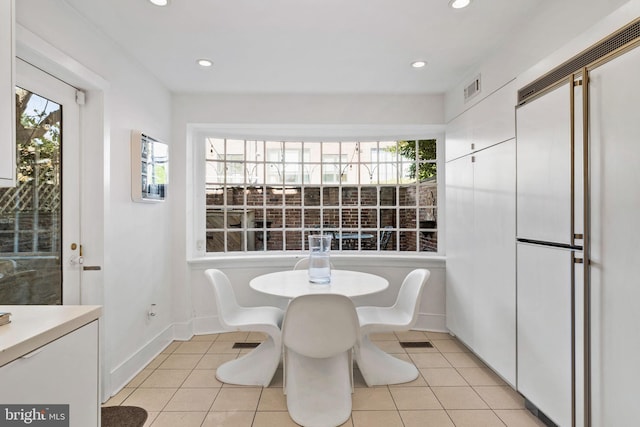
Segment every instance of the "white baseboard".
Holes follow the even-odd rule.
[[[170,325],[165,329],[140,348],[126,360],[109,372],[110,378],[109,383],[111,389],[107,391],[106,399],[114,395],[124,387],[128,383],[158,355],[174,340],[174,325]]]
[[[225,332],[218,319],[218,316],[205,316],[192,319],[192,329],[193,335],[197,335],[217,333]]]
[[[414,329],[419,330],[437,332],[448,332],[446,325],[446,317],[444,314],[440,314],[420,313],[415,326],[414,325]]]

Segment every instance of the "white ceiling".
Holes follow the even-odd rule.
[[[145,0],[66,0],[69,4],[141,62],[173,92],[296,93],[442,93],[467,79],[475,66],[509,39],[516,31],[553,0],[476,0],[465,10],[450,9],[446,0],[171,0],[168,7],[157,7]],[[201,69],[195,62],[204,56],[215,62],[211,69]],[[413,69],[409,63],[419,59],[429,62],[426,68]]]

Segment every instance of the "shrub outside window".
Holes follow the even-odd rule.
[[[328,233],[333,236],[332,250],[351,251],[437,252],[437,139],[386,141],[337,141],[325,142],[244,140],[240,139],[206,138],[206,252],[302,251],[307,249],[308,234]]]

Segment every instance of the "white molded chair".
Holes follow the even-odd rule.
[[[354,304],[348,297],[335,294],[310,294],[293,299],[289,304],[283,323],[282,333],[284,352],[284,391],[286,395],[289,414],[295,422],[306,427],[328,427],[341,425],[350,417],[352,405],[353,377],[352,349],[356,344],[359,332],[358,320]]]
[[[216,371],[216,378],[221,382],[242,385],[251,385],[268,386],[273,377],[281,359],[282,337],[280,328],[284,314],[282,309],[270,306],[256,307],[242,307],[238,305],[232,286],[227,276],[222,271],[215,269],[208,269],[204,273],[213,286],[220,324],[228,331],[256,331],[268,334],[268,338],[252,351],[241,357],[225,363],[218,367]]]
[[[406,276],[400,288],[396,302],[390,307],[381,307],[363,306],[357,308],[361,334],[360,341],[356,349],[356,361],[365,381],[368,386],[405,383],[415,380],[419,374],[417,369],[413,364],[394,357],[382,350],[370,341],[369,334],[374,333],[380,333],[410,330],[416,324],[422,294],[426,283],[430,275],[430,271],[426,269],[415,269]]]
[[[309,257],[305,257],[297,261],[293,268],[293,270],[298,270],[307,269],[309,264]],[[330,263],[331,270],[335,268],[334,267],[333,263]]]

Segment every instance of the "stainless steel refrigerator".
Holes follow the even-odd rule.
[[[517,388],[532,409],[559,426],[637,426],[640,410],[635,398],[640,376],[640,281],[636,272],[640,262],[640,86],[636,83],[640,68],[640,19],[573,59],[583,63],[565,77],[551,83],[537,94],[521,101],[516,111],[517,125]],[[602,55],[603,46],[609,50]]]

